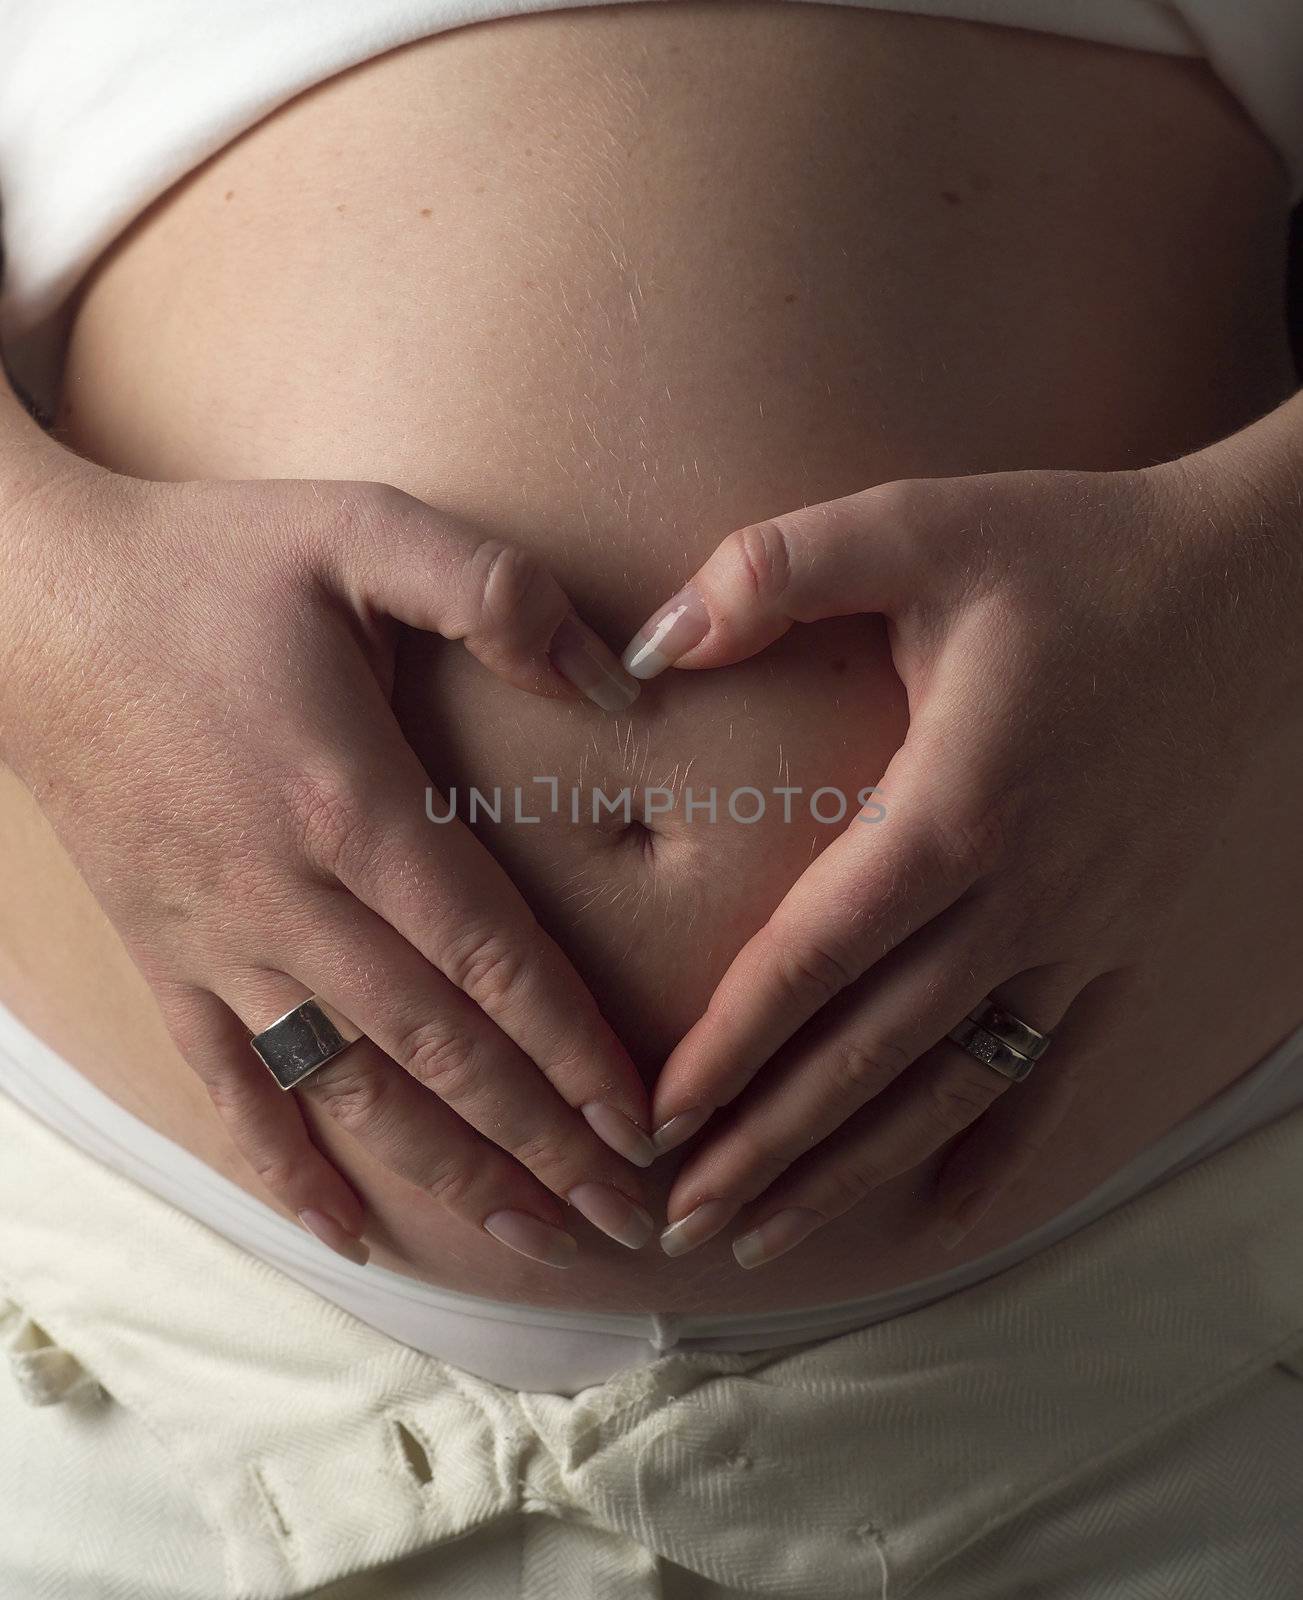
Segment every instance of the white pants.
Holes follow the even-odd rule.
[[[791,1350],[667,1356],[569,1396],[505,1390],[381,1335],[94,1160],[0,1097],[0,1421],[0,1600],[524,1600],[713,1600],[746,1595],[827,1600],[1297,1600],[1303,1593],[1303,1110],[1259,1130],[1001,1276],[902,1317]]]

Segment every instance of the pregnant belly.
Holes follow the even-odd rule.
[[[465,28],[368,63],[291,103],[165,196],[113,250],[90,281],[74,323],[59,429],[77,449],[120,470],[154,478],[294,476],[385,480],[540,551],[590,620],[617,646],[732,526],[894,477],[1033,466],[1119,467],[1169,456],[1241,423],[1290,382],[1274,298],[1284,188],[1272,157],[1200,66],[1005,30],[812,5],[620,5]],[[594,990],[650,1082],[734,954],[881,773],[908,722],[879,619],[859,618],[798,630],[755,661],[715,674],[668,674],[622,719],[520,696],[453,647],[406,636],[394,704],[431,777],[467,813],[472,785],[503,812],[475,823]],[[1286,799],[1300,791],[1296,731],[1264,756],[1170,946],[1156,955],[1148,995],[1119,1017],[1119,1062],[1023,1190],[960,1250],[971,1254],[1058,1211],[1250,1064],[1297,1018],[1302,866]],[[577,1220],[582,1259],[566,1274],[535,1266],[421,1201],[328,1125],[313,1126],[368,1198],[378,1261],[471,1292],[558,1304],[732,1310],[836,1299],[931,1272],[950,1259],[931,1242],[926,1201],[935,1161],[884,1187],[770,1271],[741,1272],[721,1238],[682,1260],[626,1251]],[[0,997],[120,1102],[259,1195],[261,1191],[163,1031],[147,991],[25,796],[0,788],[13,893],[0,911]],[[681,1155],[652,1168],[652,1200],[665,1195]]]

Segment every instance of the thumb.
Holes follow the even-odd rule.
[[[323,579],[361,614],[384,615],[412,627],[458,641],[497,676],[523,690],[547,697],[569,697],[577,690],[602,709],[613,712],[628,709],[640,688],[623,670],[613,652],[577,614],[565,592],[544,564],[519,545],[481,536],[413,496],[381,485],[382,493],[369,502],[370,516],[353,515],[347,547],[318,551]]]
[[[890,483],[747,526],[728,535],[686,585],[643,624],[623,653],[622,665],[632,677],[646,681],[673,665],[696,669],[728,665],[756,654],[799,622],[870,612],[890,613],[909,586],[910,557],[906,545],[901,504],[910,485]]]

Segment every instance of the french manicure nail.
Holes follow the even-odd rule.
[[[612,1149],[640,1167],[649,1166],[656,1158],[658,1152],[650,1137],[614,1107],[606,1103],[594,1101],[581,1106],[581,1111],[595,1133]]]
[[[621,657],[623,668],[634,678],[647,681],[665,670],[704,639],[710,628],[709,614],[698,592],[689,584],[663,606],[638,630]]]
[[[745,1268],[752,1268],[770,1260],[796,1245],[828,1219],[810,1208],[794,1207],[778,1212],[754,1229],[734,1239],[732,1248],[739,1265]]]
[[[578,1244],[574,1236],[532,1215],[516,1210],[498,1210],[484,1219],[482,1226],[490,1234],[517,1252],[552,1266],[567,1267],[573,1264],[578,1252]]]
[[[655,1227],[653,1219],[647,1211],[611,1186],[594,1182],[586,1182],[575,1186],[567,1193],[567,1199],[593,1225],[613,1239],[632,1249],[639,1249],[650,1239]]]
[[[308,1230],[331,1249],[358,1265],[365,1265],[369,1259],[369,1248],[361,1239],[350,1233],[331,1216],[310,1207],[298,1211],[299,1219]]]
[[[700,1129],[709,1118],[713,1107],[694,1107],[677,1114],[659,1126],[654,1132],[652,1141],[658,1156],[682,1144]]]
[[[717,1233],[739,1209],[739,1203],[722,1200],[710,1200],[700,1204],[685,1217],[663,1230],[660,1235],[660,1242],[664,1253],[672,1257],[686,1253]]]
[[[640,685],[622,671],[614,655],[603,647],[574,616],[567,615],[558,626],[549,645],[549,657],[556,670],[601,709],[611,712],[625,711],[638,697]]]

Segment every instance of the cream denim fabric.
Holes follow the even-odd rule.
[[[738,1354],[673,1354],[567,1397],[501,1389],[379,1334],[97,1162],[0,1096],[0,1497],[0,1600],[276,1600],[311,1594],[338,1600],[708,1600],[734,1595],[829,1600],[1298,1600],[1303,1578],[1303,1110],[1258,1131],[999,1277],[888,1322],[795,1348]]]

